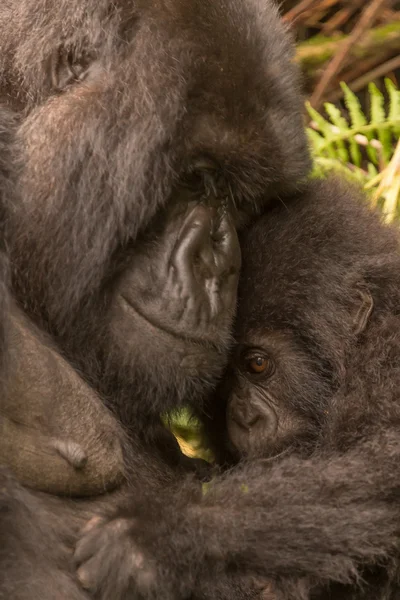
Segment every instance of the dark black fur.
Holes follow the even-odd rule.
[[[136,494],[134,508],[126,504],[109,522],[91,529],[76,548],[81,577],[103,600],[118,588],[121,598],[129,599],[135,588],[145,597],[183,598],[230,574],[271,580],[277,598],[330,597],[397,598],[399,591],[396,581],[400,535],[400,402],[400,266],[398,229],[383,227],[378,214],[371,213],[357,191],[332,181],[309,183],[308,189],[288,205],[281,205],[254,224],[242,237],[243,264],[236,332],[238,346],[225,382],[208,407],[208,428],[215,427],[214,445],[222,463],[230,459],[226,436],[221,436],[228,398],[240,392],[250,404],[257,393],[267,406],[272,402],[278,417],[284,409],[287,417],[281,424],[286,436],[286,456],[273,458],[274,437],[264,437],[266,459],[250,460],[215,478],[202,497],[189,482],[176,501],[169,497],[143,500],[142,506]],[[246,375],[241,358],[245,348],[255,346],[270,355],[277,367],[269,383]],[[306,436],[296,445],[299,421]],[[360,309],[366,299],[371,303],[362,316]]]
[[[0,95],[18,115],[19,123],[10,153],[16,165],[12,202],[7,213],[7,235],[14,300],[41,332],[58,345],[60,360],[67,358],[81,376],[81,391],[89,384],[124,426],[129,442],[125,444],[126,468],[135,491],[152,491],[180,479],[180,458],[172,438],[166,440],[158,414],[188,400],[198,405],[225,364],[234,307],[238,261],[235,231],[273,198],[291,193],[308,170],[309,160],[301,118],[296,68],[291,64],[292,51],[272,2],[257,0],[236,1],[90,0],[12,0],[0,5]],[[43,590],[36,573],[50,571],[50,557],[68,571],[70,549],[79,526],[102,505],[101,500],[68,505],[67,501],[33,493],[13,482],[6,470],[0,473],[2,516],[0,531],[5,556],[20,561],[21,539],[26,535],[27,566],[30,554],[38,569],[11,570],[0,564],[0,596],[23,598],[29,588],[31,597],[86,597],[79,589],[62,594],[53,575],[43,579]],[[43,364],[36,381],[49,379],[48,364]],[[58,535],[66,545],[53,549]],[[36,401],[27,394],[27,407]],[[28,527],[31,514],[38,515]],[[219,284],[210,289],[209,280]]]

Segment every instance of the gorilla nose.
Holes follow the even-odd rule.
[[[259,420],[261,416],[258,410],[257,410],[246,402],[241,400],[237,400],[232,402],[230,407],[232,418],[239,426],[249,429]]]

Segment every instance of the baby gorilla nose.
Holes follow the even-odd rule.
[[[252,427],[261,417],[259,410],[254,410],[254,407],[250,405],[244,400],[236,399],[231,402],[230,406],[231,416],[234,421],[241,427],[248,429]]]
[[[230,400],[227,407],[227,428],[230,441],[236,451],[241,455],[250,456],[254,457],[260,455],[265,444],[271,444],[276,437],[277,425],[277,420],[275,412],[262,401],[257,401],[247,396],[242,397],[234,395]]]

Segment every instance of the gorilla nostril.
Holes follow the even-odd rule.
[[[190,217],[192,221],[192,225],[202,227],[210,226],[212,216],[209,208],[204,205],[200,203],[195,206],[192,211]]]
[[[259,421],[261,417],[262,416],[256,413],[252,413],[254,414],[249,415],[248,422],[247,420],[247,425],[250,427],[254,425],[255,425],[255,423]]]

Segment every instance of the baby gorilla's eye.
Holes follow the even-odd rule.
[[[270,376],[274,371],[274,364],[272,360],[264,355],[258,354],[246,357],[245,362],[247,372],[251,374],[262,374]]]

